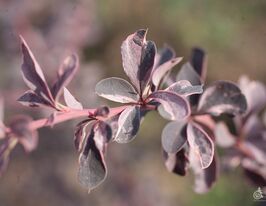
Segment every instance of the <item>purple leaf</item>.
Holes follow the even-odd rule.
[[[102,121],[99,121],[96,128],[95,129],[95,135],[94,139],[98,149],[103,153],[105,153],[107,145],[111,139],[112,137],[112,130],[110,126],[106,123]]]
[[[186,80],[190,82],[191,84],[195,86],[196,85],[201,85],[202,83],[200,77],[196,71],[194,69],[190,63],[185,63],[181,68],[177,75],[177,76],[176,80],[178,81],[182,80]]]
[[[189,153],[191,154],[190,155],[189,158],[191,166],[195,176],[195,182],[194,189],[196,193],[202,194],[208,192],[213,185],[217,179],[218,173],[217,163],[217,159],[216,156],[213,158],[211,163],[209,167],[203,170],[196,159],[195,154],[193,151]]]
[[[98,107],[95,111],[94,114],[95,116],[106,117],[108,116],[110,112],[109,107],[105,106],[100,106],[102,107]]]
[[[182,148],[181,150],[174,154],[172,153],[168,153],[164,151],[163,152],[165,161],[165,165],[168,171],[183,176],[187,175],[186,174],[186,172],[188,168],[188,161],[187,152],[185,148]]]
[[[5,128],[6,128],[3,122],[4,120],[4,102],[3,98],[0,97],[0,139],[4,138],[5,136]]]
[[[20,36],[22,43],[23,63],[21,68],[22,70],[23,78],[28,87],[33,90],[36,94],[42,97],[48,101],[52,104],[53,104],[54,100],[52,96],[49,88],[46,82],[45,78],[41,69],[38,63],[32,53],[30,49],[25,41],[22,36]]]
[[[82,149],[84,140],[86,136],[86,129],[89,124],[92,120],[93,119],[87,119],[85,120],[84,120],[77,124],[75,129],[74,136],[74,144],[77,151],[80,152]]]
[[[266,129],[265,126],[259,118],[257,114],[250,114],[246,120],[244,124],[245,125],[241,125],[242,127],[242,131],[244,135],[245,135],[248,140],[254,140],[256,141],[258,136],[260,138],[262,132]]]
[[[200,112],[205,113],[209,113],[217,116],[223,113],[231,114],[234,115],[241,114],[245,112],[247,108],[247,103],[245,97],[241,92],[239,88],[233,83],[226,81],[217,81],[211,86],[206,89],[201,96],[199,103],[198,110]]]
[[[37,148],[38,142],[38,134],[36,130],[32,130],[29,128],[29,124],[32,120],[29,116],[21,115],[20,116],[16,116],[11,122],[9,125],[12,133],[18,140],[21,143],[24,148],[26,152],[30,152]]]
[[[153,68],[156,51],[156,47],[154,43],[150,41],[146,41],[147,30],[137,30],[134,34],[128,36],[126,40],[122,43],[121,50],[123,66],[125,72],[140,94],[145,88],[150,79],[150,76]]]
[[[203,91],[203,85],[200,85],[192,86],[190,82],[186,80],[181,80],[171,85],[167,88],[164,90],[169,91],[176,93],[180,95],[187,96],[195,94],[201,94]]]
[[[160,48],[156,54],[155,59],[155,70],[159,66],[175,58],[176,56],[175,52],[172,48],[167,45],[165,46],[161,49]]]
[[[107,173],[106,165],[104,159],[103,155],[99,148],[98,149],[94,139],[94,130],[92,129],[86,140],[82,153],[80,155],[79,160],[79,164],[78,179],[81,185],[85,187],[90,191],[92,189],[96,187],[103,182],[106,177]]]
[[[37,95],[37,94],[30,90],[26,92],[17,100],[17,101],[21,103],[22,105],[32,107],[46,106],[49,107],[53,106],[52,104],[41,96]]]
[[[239,81],[239,84],[242,91],[246,98],[248,107],[248,112],[258,112],[265,107],[266,103],[266,89],[264,84],[260,82],[256,81],[252,81],[247,78],[249,77],[243,76],[242,76]]]
[[[66,105],[70,108],[80,110],[84,109],[83,108],[82,104],[76,100],[74,96],[70,93],[68,89],[64,87],[64,99],[66,103]]]
[[[214,146],[213,142],[206,132],[201,128],[201,126],[195,123],[189,123],[187,127],[187,137],[190,148],[191,146],[191,151],[193,151],[197,157],[197,158],[200,162],[202,170],[203,169],[208,168],[210,165],[213,159],[214,153]]]
[[[139,96],[134,88],[130,83],[123,79],[119,78],[112,77],[110,78],[104,79],[97,83],[97,84],[95,88],[96,93],[100,96],[113,101],[123,103],[137,102],[139,100]]]
[[[118,129],[116,134],[115,141],[119,143],[127,143],[133,140],[137,133],[139,129],[140,125],[140,107],[138,106],[130,106],[124,110],[120,115],[118,121]]]
[[[217,123],[214,131],[215,133],[215,139],[218,146],[225,148],[232,147],[236,142],[236,137],[230,133],[230,132],[225,123],[221,122]]]
[[[207,58],[205,53],[202,49],[198,48],[194,48],[192,51],[191,64],[192,66],[201,78],[202,82],[204,82],[207,71]]]
[[[170,72],[170,70],[182,60],[182,57],[178,57],[180,58],[175,58],[168,61],[158,66],[154,71],[152,75],[152,79],[153,83],[156,87],[160,85],[161,81],[162,81],[164,76],[169,72]]]
[[[159,113],[165,118],[171,120],[180,120],[186,118],[190,113],[190,107],[188,101],[181,96],[175,93],[166,91],[160,91],[152,93],[149,97],[151,99],[153,99],[161,104],[164,111],[163,113],[162,110],[159,110]]]
[[[72,54],[65,59],[59,69],[58,74],[58,78],[56,82],[53,86],[52,91],[54,99],[57,100],[60,96],[61,91],[62,93],[63,88],[67,86],[73,78],[76,73],[78,69],[79,63],[78,58],[76,55]]]
[[[187,140],[186,133],[186,122],[179,122],[175,121],[167,124],[164,128],[162,133],[162,137],[161,142],[162,140],[162,146],[165,152],[170,153],[176,153],[182,149],[182,148],[185,144]]]

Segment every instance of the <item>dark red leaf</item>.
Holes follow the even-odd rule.
[[[41,96],[38,95],[32,91],[28,91],[24,93],[17,101],[21,103],[21,104],[26,106],[33,107],[45,106],[49,107],[53,106],[52,104]]]

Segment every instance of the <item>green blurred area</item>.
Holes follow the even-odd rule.
[[[78,155],[74,149],[72,140],[74,124],[68,122],[53,129],[45,128],[40,131],[40,144],[37,150],[29,155],[25,155],[21,148],[17,148],[12,157],[8,170],[0,181],[0,206],[27,205],[65,205],[115,205],[119,206],[136,205],[157,205],[184,206],[188,205],[213,206],[259,205],[253,199],[252,194],[257,189],[251,186],[245,181],[241,169],[220,175],[219,180],[210,192],[204,195],[198,195],[193,192],[193,175],[189,173],[188,177],[179,177],[167,172],[164,167],[160,144],[161,131],[166,122],[155,113],[151,113],[147,116],[135,141],[126,145],[110,144],[107,161],[109,173],[106,181],[98,188],[89,194],[77,183],[76,176]],[[120,46],[126,36],[141,28],[149,28],[148,38],[156,42],[158,49],[166,43],[174,48],[178,56],[183,56],[185,61],[189,59],[191,47],[198,46],[206,50],[209,62],[208,71],[208,82],[221,79],[237,81],[242,74],[246,74],[252,78],[266,82],[266,60],[265,56],[266,38],[266,1],[262,0],[233,1],[191,0],[131,0],[95,0],[93,8],[93,14],[100,31],[93,42],[83,44],[78,52],[82,56],[81,66],[84,67],[81,72],[88,71],[87,75],[95,81],[105,77],[116,76],[127,78],[123,72],[121,61]],[[20,57],[18,45],[13,53],[6,49],[4,45],[5,40],[4,31],[13,29],[5,26],[8,18],[0,19],[1,49],[0,57],[1,67],[0,79],[1,91],[6,94],[7,102],[6,120],[12,113],[21,112],[22,107],[17,108],[16,103],[9,103],[20,94],[16,94],[11,101],[8,96],[10,89],[18,88],[23,89],[23,82],[19,74],[20,59],[10,63],[10,60]],[[75,7],[80,2],[61,1],[60,7],[53,8],[53,1],[49,1],[48,5],[32,16],[32,27],[46,39],[45,22],[53,21],[57,16],[47,20],[51,8],[55,9],[64,9],[64,2],[71,2]],[[72,91],[88,101],[86,105],[91,105],[95,103],[106,104],[112,104],[101,100],[91,100],[86,89],[81,93],[81,74],[72,85]],[[15,12],[15,7],[4,7],[9,4],[2,3],[0,9],[1,17]],[[100,66],[93,70],[88,69],[85,65],[96,61]],[[38,60],[43,61],[44,56],[49,55],[48,52],[38,56]],[[35,52],[38,47],[27,40]],[[33,116],[43,116],[34,109]],[[55,40],[52,47],[57,47]],[[26,32],[29,27],[21,30]],[[89,91],[94,91],[92,85]],[[87,81],[85,76],[82,81]]]

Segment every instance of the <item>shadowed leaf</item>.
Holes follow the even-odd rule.
[[[93,119],[87,119],[85,120],[84,120],[78,123],[75,128],[74,135],[74,144],[77,151],[80,152],[83,146],[84,140],[86,136],[86,129],[89,124],[92,120]]]
[[[97,83],[97,84],[95,88],[96,93],[100,96],[113,101],[122,103],[137,102],[139,98],[139,96],[134,88],[130,83],[125,80],[118,78],[113,77],[105,79],[104,79]]]
[[[245,112],[247,108],[247,103],[245,97],[241,92],[239,88],[233,83],[226,81],[217,81],[211,86],[206,89],[201,96],[201,97],[199,101],[198,111],[201,112],[205,113],[209,113],[217,116],[223,113],[231,114],[234,115],[241,114]]]
[[[52,93],[55,100],[59,100],[58,99],[60,96],[61,91],[62,93],[63,88],[67,86],[71,81],[76,73],[79,65],[78,58],[76,55],[72,54],[66,58],[65,59],[59,69],[58,73],[58,77],[56,82],[53,86],[52,89]]]
[[[82,104],[76,100],[74,96],[71,94],[67,88],[64,88],[64,99],[65,101],[67,106],[73,109],[82,110],[83,108]]]
[[[165,165],[168,171],[179,175],[184,176],[186,175],[186,172],[188,168],[188,156],[187,152],[185,148],[183,148],[175,154],[165,152],[164,150],[163,153],[165,161]]]
[[[94,139],[98,149],[103,153],[105,153],[107,145],[108,144],[112,137],[112,128],[106,123],[102,121],[99,121],[96,128],[95,129],[95,135]]]
[[[31,107],[48,106],[46,107],[54,106],[51,103],[40,96],[36,94],[32,91],[28,91],[24,93],[17,101],[21,103],[22,105]]]
[[[107,173],[106,167],[103,155],[101,151],[97,148],[94,138],[94,133],[93,129],[92,129],[86,140],[83,151],[80,155],[79,160],[79,164],[78,179],[81,185],[85,187],[90,191],[92,189],[96,187],[103,182],[106,177]]]
[[[171,85],[167,88],[164,90],[176,93],[180,95],[187,96],[195,94],[201,94],[203,91],[203,85],[200,85],[192,86],[190,82],[186,80],[181,80]]]
[[[155,59],[155,68],[159,68],[157,67],[175,58],[176,56],[175,52],[172,48],[167,45],[165,46],[161,49],[160,48],[156,54]]]
[[[166,91],[159,91],[153,93],[148,97],[151,99],[153,99],[158,102],[162,104],[161,105],[164,111],[160,110],[159,111],[160,114],[165,118],[171,120],[180,120],[186,118],[190,113],[190,108],[189,104],[186,99],[185,99],[181,96],[175,93]]]
[[[192,50],[191,63],[192,66],[201,78],[202,82],[204,82],[207,70],[207,58],[205,52],[201,49],[199,48],[195,48]]]
[[[198,160],[199,160],[202,169],[208,168],[211,163],[213,159],[214,153],[214,145],[211,139],[208,135],[201,127],[201,126],[195,123],[189,123],[187,127],[187,137],[190,148],[191,146],[191,151],[193,151],[196,155]]]
[[[170,153],[176,153],[180,150],[181,150],[187,140],[186,133],[186,122],[179,122],[175,121],[167,124],[164,128],[162,133],[162,137],[161,142],[162,140],[162,146],[165,152]]]
[[[186,80],[190,82],[191,84],[195,86],[196,85],[201,85],[202,83],[200,77],[196,71],[194,69],[190,63],[185,63],[181,68],[177,75],[177,76],[176,80],[178,81],[182,80]]]
[[[119,143],[127,143],[133,140],[137,133],[139,129],[140,125],[140,107],[138,106],[133,106],[126,108],[120,115],[118,121],[118,130],[116,134],[115,141]]]

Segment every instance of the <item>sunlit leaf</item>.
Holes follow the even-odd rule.
[[[171,120],[180,120],[186,118],[190,113],[190,108],[189,104],[186,99],[185,99],[181,96],[175,93],[166,91],[160,91],[152,93],[149,97],[151,99],[153,99],[161,104],[163,108],[164,112],[163,112],[159,110],[160,114],[165,118]]]
[[[226,81],[217,81],[212,85],[205,90],[201,96],[199,103],[198,110],[200,112],[213,114],[211,115],[217,115],[217,116],[223,113],[231,114],[234,115],[241,114],[245,112],[247,108],[247,103],[245,97],[241,92],[239,88],[233,83]]]
[[[174,92],[180,95],[187,96],[195,94],[201,94],[203,91],[203,85],[197,85],[193,86],[189,81],[185,80],[181,80],[171,85],[167,88],[164,90]]]
[[[213,142],[209,136],[201,127],[201,126],[195,123],[189,123],[187,127],[187,137],[189,145],[191,148],[191,149],[196,155],[198,159],[201,164],[202,169],[208,168],[211,163],[213,159],[214,153],[214,146]]]
[[[118,121],[118,130],[116,134],[115,141],[119,143],[127,143],[133,140],[137,133],[139,129],[140,125],[140,107],[138,106],[131,106],[127,108],[120,114]]]
[[[80,110],[84,109],[83,108],[82,104],[76,100],[74,96],[70,93],[68,89],[64,87],[64,99],[66,103],[66,105],[70,108]]]
[[[122,103],[137,102],[139,98],[139,96],[133,86],[128,82],[127,81],[120,78],[111,77],[111,78],[104,79],[97,83],[96,87],[95,88],[96,93],[100,96],[113,101]]]
[[[56,82],[53,86],[52,91],[53,97],[56,99],[54,100],[58,100],[63,89],[63,88],[67,86],[73,78],[77,71],[79,65],[78,58],[76,55],[72,54],[65,59],[59,69],[58,73],[58,77]]]
[[[162,133],[162,137],[161,142],[162,140],[162,146],[165,152],[166,151],[168,153],[176,153],[180,150],[181,150],[187,140],[186,133],[186,122],[182,122],[175,121],[168,123],[164,128]]]

